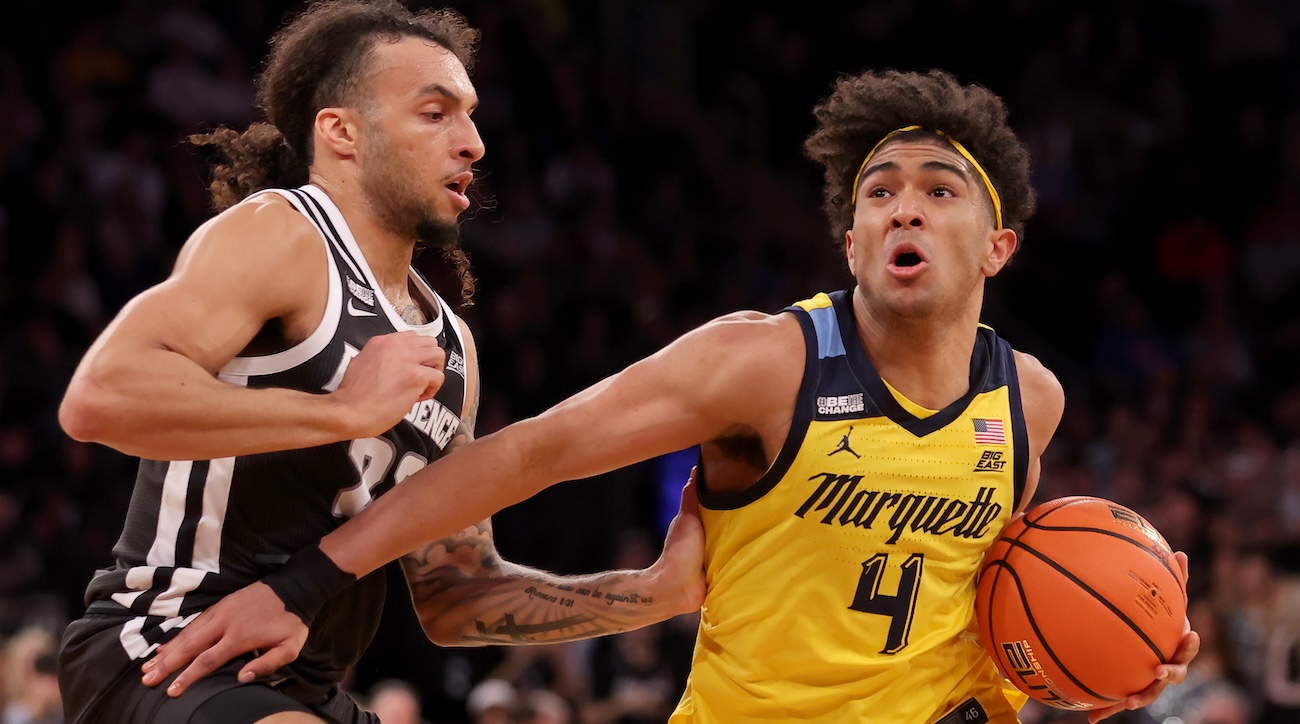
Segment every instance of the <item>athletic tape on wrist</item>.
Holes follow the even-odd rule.
[[[291,556],[285,565],[262,579],[284,603],[286,610],[298,616],[308,626],[325,603],[357,580],[355,575],[341,570],[317,545],[301,550]]]

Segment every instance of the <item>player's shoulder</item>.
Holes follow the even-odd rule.
[[[183,262],[188,256],[210,253],[225,255],[236,254],[249,262],[279,257],[294,257],[311,252],[311,248],[323,248],[315,227],[286,199],[278,194],[268,193],[246,199],[220,212],[200,225],[190,236],[181,252]]]
[[[716,343],[731,345],[754,345],[773,344],[800,338],[802,334],[799,323],[792,315],[783,313],[771,314],[753,310],[741,310],[719,316],[702,326],[697,331],[709,337]]]
[[[291,240],[314,235],[316,228],[287,199],[277,193],[262,193],[244,200],[222,211],[203,224],[196,233],[205,232],[233,233],[245,239],[251,235],[261,238],[265,242],[280,239]]]
[[[1016,349],[1014,355],[1022,402],[1027,415],[1039,414],[1049,419],[1054,427],[1063,412],[1064,404],[1064,389],[1056,375],[1034,355]]]
[[[1061,385],[1055,374],[1040,360],[1032,354],[1021,350],[1014,350],[1015,362],[1022,388],[1031,387],[1045,389],[1042,391],[1061,390]]]
[[[789,314],[767,314],[755,311],[737,311],[717,317],[687,333],[652,357],[668,365],[675,374],[692,380],[696,388],[715,390],[718,399],[730,405],[755,403],[767,395],[755,395],[754,390],[782,390],[786,384],[796,385],[801,377],[806,356],[800,323]]]

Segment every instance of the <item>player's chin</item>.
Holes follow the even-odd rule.
[[[446,214],[422,220],[416,225],[416,235],[424,247],[436,249],[455,249],[459,244],[459,229],[455,214],[451,214],[448,219]]]

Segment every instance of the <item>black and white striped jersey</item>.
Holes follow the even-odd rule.
[[[218,375],[228,383],[255,388],[279,387],[324,394],[338,387],[348,363],[371,337],[405,329],[436,337],[447,353],[445,382],[434,399],[416,404],[403,421],[381,436],[288,451],[198,461],[141,461],[123,532],[114,549],[115,565],[97,572],[87,589],[86,601],[94,613],[121,613],[127,620],[119,640],[131,659],[141,658],[213,602],[276,569],[290,554],[317,541],[398,482],[442,455],[458,428],[465,400],[464,340],[449,307],[412,268],[410,281],[427,308],[439,310],[432,322],[415,328],[403,321],[384,295],[337,207],[321,189],[309,185],[297,189],[264,191],[284,196],[319,229],[329,259],[328,301],[321,323],[306,340],[277,354],[233,359]],[[386,591],[382,569],[366,577],[331,601],[316,618],[306,647],[293,665],[295,678],[318,682],[338,679],[346,667],[357,660],[374,635]]]

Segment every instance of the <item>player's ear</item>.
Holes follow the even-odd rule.
[[[982,265],[982,271],[986,277],[991,277],[997,274],[1009,260],[1018,246],[1018,237],[1015,231],[1008,228],[990,231],[988,252]]]
[[[350,158],[356,155],[360,132],[359,118],[352,109],[337,107],[326,107],[317,112],[314,127],[316,141],[335,155],[344,158]]]

